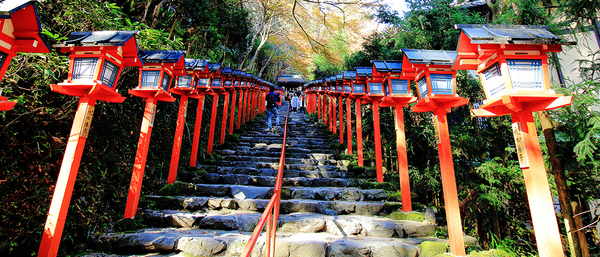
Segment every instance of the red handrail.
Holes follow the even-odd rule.
[[[249,257],[256,242],[265,224],[267,222],[265,252],[265,256],[271,256],[271,253],[275,254],[275,240],[276,236],[277,222],[279,215],[281,193],[283,176],[285,161],[285,155],[287,136],[290,107],[288,105],[286,116],[282,146],[277,176],[273,195],[270,200],[246,245],[241,255],[243,257]]]

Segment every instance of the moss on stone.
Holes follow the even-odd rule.
[[[425,219],[424,218],[423,214],[416,212],[392,212],[389,217],[390,219],[399,220],[408,220],[412,221],[421,222]]]
[[[142,223],[141,219],[119,219],[115,224],[115,230],[120,232],[136,230],[145,227]]]
[[[193,184],[192,187],[189,183],[185,183],[177,181],[176,183],[164,185],[159,191],[158,194],[161,195],[184,195],[189,194],[192,190],[193,192]]]
[[[492,249],[490,250],[478,252],[476,251],[470,252],[468,256],[473,257],[508,257],[512,256],[505,251],[500,249]]]
[[[434,257],[437,255],[445,253],[447,251],[447,247],[445,243],[428,241],[425,241],[420,244],[421,250],[421,254],[418,256],[423,257]]]

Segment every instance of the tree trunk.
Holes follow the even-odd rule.
[[[155,5],[152,17],[152,22],[150,28],[153,29],[155,28],[157,24],[159,19],[160,9],[164,0],[159,0],[161,1],[152,1],[157,3]]]
[[[565,220],[568,224],[567,230],[568,236],[572,238],[573,246],[570,248],[574,251],[573,256],[582,257],[581,243],[588,244],[585,242],[580,242],[576,230],[577,230],[571,206],[571,198],[566,179],[565,173],[560,160],[556,157],[557,148],[553,125],[547,111],[541,111],[537,113],[542,126],[545,139],[552,168],[552,173],[554,177],[558,193],[561,209]]]

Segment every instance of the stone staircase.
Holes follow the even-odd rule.
[[[290,117],[281,205],[276,244],[276,256],[421,256],[421,242],[446,242],[431,236],[435,233],[434,214],[400,213],[401,203],[387,201],[386,191],[375,189],[360,189],[356,175],[348,171],[348,161],[337,160],[335,152],[330,150],[328,132],[305,120],[304,114],[291,113]],[[139,211],[138,218],[149,228],[130,233],[115,233],[96,235],[91,244],[94,250],[104,252],[87,256],[136,256],[153,253],[166,256],[239,256],[254,229],[272,194],[276,178],[283,133],[276,134],[268,133],[266,121],[253,124],[251,131],[241,137],[239,141],[233,148],[216,150],[215,153],[222,156],[220,163],[213,165],[199,165],[197,172],[179,172],[178,181],[159,195],[146,196],[146,208]],[[252,256],[264,256],[265,237],[263,232],[254,248]],[[281,128],[284,124],[286,104],[279,111]],[[421,218],[408,220],[402,218],[413,215]]]

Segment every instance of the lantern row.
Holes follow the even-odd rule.
[[[119,103],[126,99],[118,93],[116,87],[123,68],[132,66],[139,67],[138,86],[129,90],[129,94],[142,98],[146,102],[124,218],[132,218],[136,216],[149,144],[158,101],[175,102],[174,94],[180,97],[173,149],[167,183],[172,184],[175,180],[179,166],[180,152],[189,97],[198,99],[198,103],[190,163],[192,167],[196,166],[205,96],[212,95],[212,107],[210,127],[208,137],[207,153],[212,153],[214,141],[219,96],[224,96],[224,105],[221,124],[220,144],[224,144],[226,131],[232,135],[237,108],[237,128],[266,110],[265,99],[270,87],[275,86],[250,73],[227,67],[201,59],[185,59],[185,51],[138,51],[135,36],[138,31],[96,31],[92,32],[73,32],[67,40],[54,46],[64,53],[70,53],[70,63],[68,77],[64,82],[50,86],[53,92],[79,97],[79,106],[77,110],[49,211],[38,256],[56,256],[76,176],[93,115],[96,100]]]
[[[476,70],[482,82],[487,99],[479,109],[473,110],[474,114],[481,117],[511,115],[513,122],[513,131],[520,164],[523,171],[540,256],[564,256],[557,224],[532,112],[553,109],[569,105],[573,97],[555,93],[551,88],[547,63],[547,53],[562,51],[561,45],[572,45],[576,42],[566,42],[550,32],[546,26],[459,24],[455,28],[461,30],[457,51],[403,49],[403,61],[389,60],[373,60],[371,67],[355,67],[355,71],[345,71],[339,74],[308,82],[304,87],[308,100],[307,109],[312,113],[317,113],[320,120],[329,126],[329,130],[336,134],[338,115],[339,121],[340,144],[344,139],[343,111],[342,102],[346,98],[346,129],[348,154],[352,154],[351,102],[356,102],[356,129],[358,164],[363,167],[361,104],[372,104],[377,182],[383,182],[379,112],[379,107],[394,107],[399,172],[403,211],[412,211],[402,108],[416,102],[410,109],[415,112],[433,112],[433,121],[440,162],[440,168],[449,232],[449,237],[452,255],[465,256],[464,243],[446,114],[453,108],[466,105],[469,100],[458,95],[456,85],[456,70]],[[416,97],[410,92],[410,81],[416,82]]]

